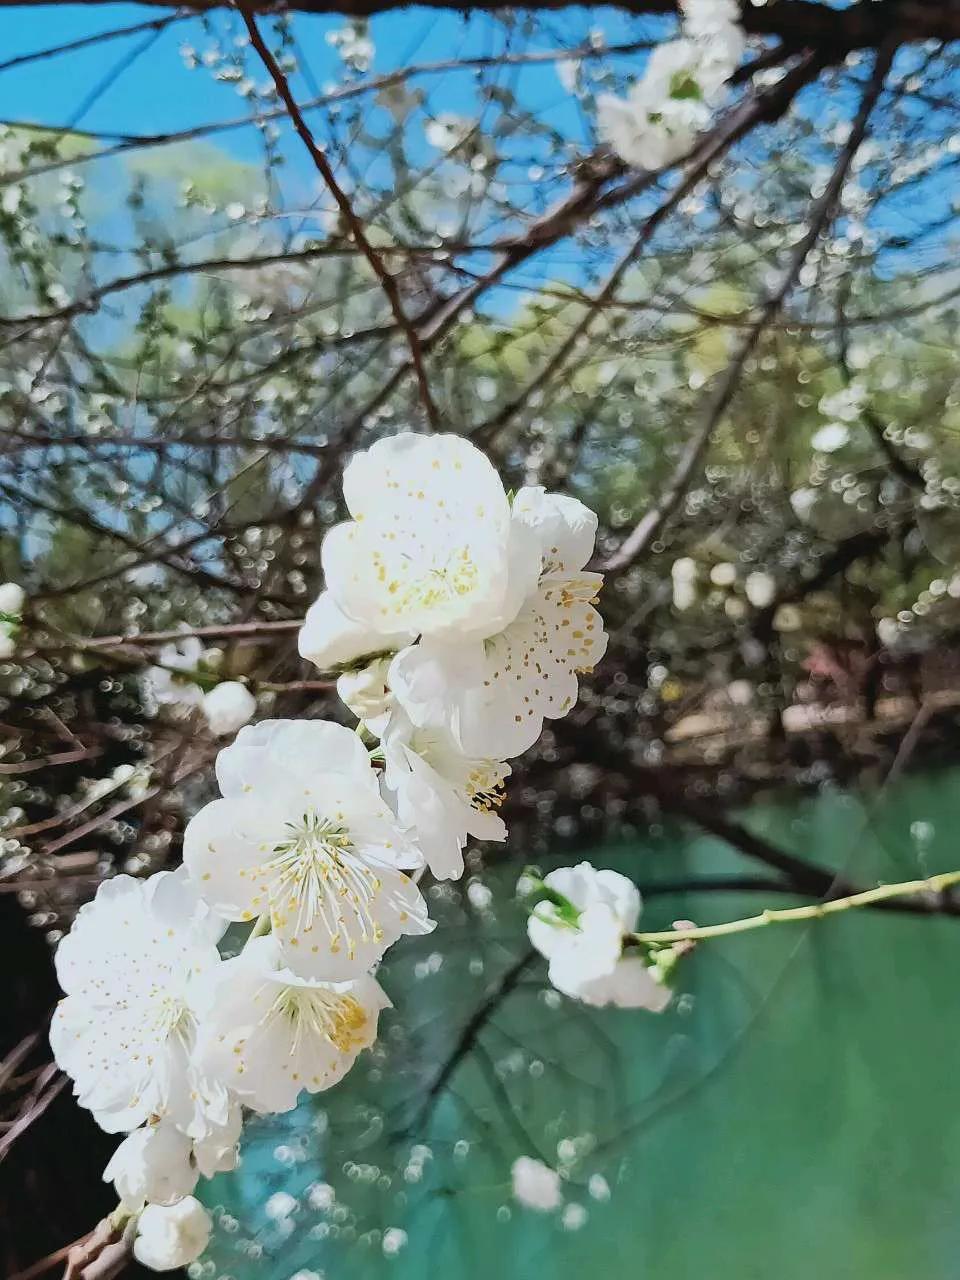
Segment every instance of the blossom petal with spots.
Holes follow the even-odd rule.
[[[340,726],[318,722],[272,721],[245,729],[221,756],[217,767],[225,798],[208,803],[189,823],[184,836],[184,860],[204,897],[229,919],[250,920],[266,913],[283,948],[284,962],[303,977],[342,980],[369,969],[400,935],[432,930],[424,899],[403,869],[422,866],[422,855],[380,795],[377,777],[357,735]]]
[[[389,684],[399,704],[419,728],[444,726],[452,732],[465,755],[505,760],[525,752],[541,734],[544,719],[564,717],[578,699],[578,673],[590,671],[605,651],[607,641],[601,618],[593,606],[603,577],[583,568],[592,552],[597,520],[582,503],[529,487],[516,495],[512,521],[522,540],[534,539],[541,570],[515,617],[497,633],[482,640],[461,639],[457,642],[427,637],[403,650],[391,662]]]
[[[51,1042],[58,1065],[73,1079],[77,1098],[109,1133],[134,1129],[150,1116],[166,1119],[192,1136],[205,1133],[207,1110],[217,1111],[224,1103],[223,1090],[199,1076],[193,1056],[197,1021],[197,1001],[205,977],[221,963],[216,944],[224,925],[200,899],[183,872],[157,874],[144,882],[122,875],[102,884],[93,902],[83,907],[56,954],[57,975],[66,995],[56,1010],[51,1027]]]
[[[375,1043],[379,1012],[390,1004],[378,983],[366,973],[350,981],[335,983],[305,979],[282,967],[283,951],[277,939],[267,937],[253,940],[236,959],[224,963],[216,979],[212,1016],[204,1023],[198,1057],[207,1071],[223,1079],[247,1107],[262,1113],[291,1111],[303,1089],[313,1093],[334,1086],[349,1070],[361,1050]]]

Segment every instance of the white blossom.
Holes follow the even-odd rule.
[[[203,643],[196,637],[188,636],[165,645],[158,652],[158,665],[148,668],[144,675],[147,691],[158,706],[171,706],[183,711],[202,706],[204,697],[203,690],[193,677],[199,671],[206,655]]]
[[[74,1080],[76,1096],[107,1132],[126,1132],[152,1118],[166,1119],[191,1136],[202,1137],[226,1118],[230,1104],[223,1087],[199,1074],[193,1055],[198,1017],[202,1014],[202,980],[221,963],[216,946],[224,924],[200,899],[182,869],[174,873],[161,872],[143,881],[120,875],[101,885],[94,900],[81,908],[69,934],[60,943],[55,958],[58,980],[66,994],[54,1014],[50,1038],[57,1064]]]
[[[458,146],[462,145],[476,128],[476,121],[446,112],[439,115],[425,125],[424,131],[427,142],[432,146],[446,153],[454,151]]]
[[[465,757],[446,728],[418,729],[401,710],[391,716],[383,733],[386,796],[392,801],[401,824],[417,842],[432,873],[437,879],[460,878],[464,867],[462,851],[468,835],[484,840],[506,840],[506,826],[495,811],[503,797],[503,781],[511,773],[510,766],[496,760]]]
[[[237,958],[224,962],[212,985],[210,1013],[202,1028],[199,1055],[206,1071],[227,1081],[232,1091],[250,1108],[260,1113],[285,1112],[293,1109],[302,1090],[314,1093],[335,1085],[351,1067],[360,1051],[375,1043],[379,1012],[390,1004],[376,980],[365,974],[351,981],[337,983],[303,978],[282,966],[283,951],[276,938],[267,937],[251,940]]]
[[[851,381],[848,385],[835,392],[823,396],[818,403],[818,410],[826,417],[848,423],[856,422],[860,417],[868,397],[868,389],[863,383]]]
[[[755,571],[748,574],[744,582],[744,590],[748,600],[755,608],[765,608],[771,604],[776,597],[777,584],[775,578],[769,573],[762,571]]]
[[[671,574],[674,608],[680,611],[685,611],[690,608],[696,603],[697,595],[696,581],[698,574],[698,567],[695,560],[690,557],[680,557],[671,565]]]
[[[410,630],[385,631],[355,622],[344,614],[329,591],[325,589],[308,611],[299,634],[298,646],[300,654],[323,670],[330,670],[375,654],[393,652],[412,642],[417,637]]]
[[[512,758],[530,747],[542,731],[544,718],[561,718],[576,704],[579,672],[589,672],[605,651],[607,639],[600,616],[593,607],[603,576],[584,569],[593,549],[598,518],[579,501],[533,487],[521,489],[514,499],[510,594],[522,597],[519,609],[504,629],[481,640],[425,640],[400,652],[391,664],[390,683],[397,700],[418,727],[446,726],[468,756],[497,760]]]
[[[318,721],[267,720],[241,730],[234,742],[218,755],[216,771],[223,798],[208,803],[188,824],[184,837],[184,859],[204,898],[229,920],[250,920],[269,913],[272,929],[282,944],[285,963],[306,977],[346,978],[368,969],[401,934],[429,932],[433,926],[417,887],[401,868],[421,866],[421,856],[380,796],[377,776],[359,737],[341,725]]]
[[[814,450],[825,453],[832,453],[838,451],[848,443],[850,436],[850,429],[845,423],[838,421],[827,424],[816,431],[811,439],[811,445]]]
[[[172,1205],[148,1204],[139,1217],[133,1249],[136,1260],[148,1268],[159,1271],[171,1270],[185,1266],[199,1258],[208,1244],[212,1228],[212,1219],[204,1207],[191,1195]]]
[[[560,1175],[540,1160],[525,1156],[521,1156],[513,1162],[511,1171],[513,1196],[521,1205],[539,1212],[553,1212],[561,1206],[563,1201]]]
[[[740,21],[740,7],[737,0],[681,0],[681,10],[684,33],[691,38],[699,40],[708,39],[724,34],[726,29],[737,26]]]
[[[104,1170],[104,1180],[113,1182],[121,1203],[129,1209],[137,1210],[146,1202],[170,1204],[193,1192],[199,1173],[191,1161],[192,1143],[190,1138],[170,1124],[160,1123],[136,1129],[121,1142]]]
[[[216,736],[225,736],[232,735],[249,722],[256,711],[257,705],[256,698],[245,685],[238,681],[225,681],[218,684],[203,697],[202,710],[212,733]]]
[[[25,592],[19,584],[12,582],[0,583],[0,613],[9,615],[13,617],[19,617],[22,613],[25,600]]]
[[[552,985],[565,994],[588,1004],[643,1008],[659,1013],[670,1002],[671,994],[639,955],[623,954],[624,935],[634,931],[641,911],[641,897],[634,883],[612,870],[596,870],[589,862],[583,862],[572,868],[561,868],[545,876],[546,887],[563,896],[577,912],[577,919],[570,919],[555,902],[541,901],[528,918],[528,935],[533,946],[548,960],[548,974]]]
[[[326,585],[340,611],[369,632],[390,634],[402,629],[426,636],[491,635],[501,627],[509,603],[508,545],[511,526],[510,509],[501,480],[485,456],[461,436],[404,434],[381,440],[351,459],[344,472],[343,491],[351,519],[331,529],[323,540],[322,559]]]
[[[726,91],[726,83],[742,59],[746,45],[745,36],[737,21],[740,11],[728,0],[691,0],[683,6],[683,37],[657,46],[650,55],[641,78],[633,84],[625,100],[608,94],[598,96],[597,105],[598,131],[626,164],[653,171],[670,165],[691,151],[698,134],[708,126],[714,110]]]
[[[375,734],[380,736],[392,710],[395,700],[388,686],[388,676],[390,661],[388,657],[375,660],[359,670],[343,672],[337,679],[337,694],[351,712]]]

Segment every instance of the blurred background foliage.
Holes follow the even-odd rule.
[[[589,854],[638,878],[658,927],[686,915],[703,922],[826,892],[836,871],[860,884],[950,869],[960,684],[955,658],[960,612],[960,405],[955,171],[960,153],[954,46],[902,48],[828,226],[802,266],[797,287],[748,353],[730,410],[716,422],[687,481],[672,492],[711,391],[782,276],[849,133],[872,58],[856,52],[799,91],[785,117],[746,136],[648,236],[675,174],[633,191],[624,174],[549,238],[547,216],[596,165],[595,95],[625,86],[672,20],[604,11],[491,17],[269,18],[262,25],[371,239],[430,344],[428,369],[443,428],[468,435],[491,454],[511,487],[536,483],[574,493],[598,511],[610,650],[567,720],[549,729],[510,779],[508,846],[475,850],[465,884],[429,889],[441,929],[398,950],[386,976],[396,1004],[382,1044],[334,1096],[254,1127],[240,1175],[211,1185],[219,1230],[198,1277],[415,1275],[439,1265],[463,1276],[670,1265],[717,1276],[950,1276],[955,1249],[948,954],[954,921],[882,915],[700,952],[681,969],[679,999],[663,1018],[589,1012],[558,1001],[529,957],[512,888],[521,865]],[[184,821],[209,794],[217,744],[203,728],[149,714],[140,683],[164,632],[201,628],[258,696],[261,716],[342,715],[323,678],[296,656],[296,624],[320,588],[319,539],[341,512],[338,478],[348,454],[392,430],[425,428],[401,333],[373,274],[289,129],[233,15],[169,13],[149,48],[125,64],[61,51],[0,72],[0,575],[28,592],[16,655],[0,664],[0,909],[13,993],[0,1142],[43,1105],[0,1169],[0,1216],[11,1274],[86,1229],[109,1202],[97,1179],[108,1149],[50,1071],[43,1024],[56,997],[48,951],[103,877],[176,864]],[[565,1210],[541,1222],[510,1204],[508,1166],[518,1153],[540,1154],[569,1173]],[[50,32],[2,14],[12,62],[50,46]],[[668,497],[668,509],[637,553],[618,559],[631,530]],[[86,58],[74,109],[58,111],[71,58]],[[71,18],[63,40],[108,26],[87,15]],[[495,264],[519,244],[536,248],[503,272]]]

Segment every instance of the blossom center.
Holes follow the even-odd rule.
[[[401,574],[391,572],[391,568],[378,552],[372,553],[377,576],[393,599],[391,603],[395,611],[402,611],[411,607],[435,608],[468,595],[476,589],[479,581],[479,571],[466,545],[452,551],[441,559],[434,557],[434,563],[417,576],[404,580]],[[404,560],[411,561],[412,557],[404,555]]]
[[[258,869],[268,882],[272,925],[281,929],[293,918],[292,945],[298,945],[303,935],[310,934],[318,920],[330,937],[330,951],[337,954],[345,944],[348,956],[353,959],[357,942],[380,941],[384,935],[373,914],[375,899],[383,886],[381,880],[359,855],[347,828],[342,822],[309,811],[297,823],[287,823],[291,836],[274,847],[273,855]]]
[[[293,1027],[292,1055],[296,1053],[305,1041],[324,1039],[342,1053],[351,1053],[365,1046],[367,1039],[367,1015],[361,1003],[353,995],[341,995],[325,989],[288,987],[283,989],[275,1001],[271,1012],[289,1020]]]

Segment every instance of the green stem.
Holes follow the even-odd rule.
[[[923,879],[884,885],[844,897],[800,907],[785,909],[768,909],[757,915],[716,925],[655,932],[638,932],[627,936],[631,941],[641,944],[667,944],[686,941],[697,941],[743,933],[775,924],[817,919],[895,898],[926,894],[939,894],[960,881],[960,870]]]

